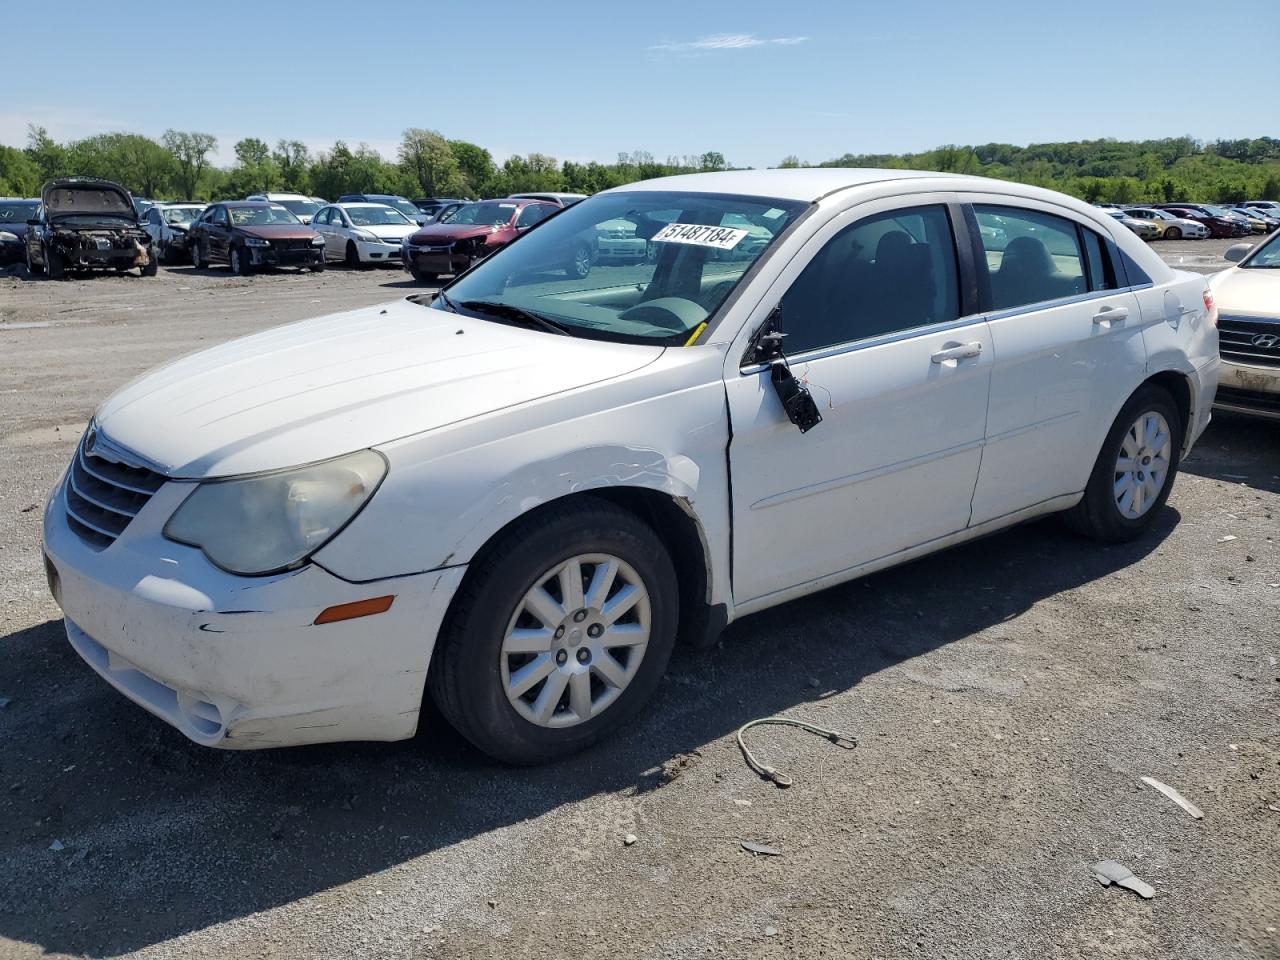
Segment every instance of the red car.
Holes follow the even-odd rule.
[[[235,201],[216,203],[208,207],[192,225],[187,238],[193,265],[198,270],[217,262],[227,262],[234,274],[245,276],[262,267],[294,266],[319,272],[325,269],[324,239],[317,231],[304,224],[291,212],[281,205],[262,201]]]
[[[511,242],[530,227],[562,209],[559,205],[545,201],[522,199],[504,199],[470,203],[450,214],[445,221],[427,225],[407,238],[401,249],[405,265],[417,282],[432,283],[442,274],[460,274],[476,262]],[[581,276],[590,271],[590,252],[588,248]]]
[[[1231,238],[1235,236],[1242,235],[1238,224],[1230,218],[1221,215],[1216,211],[1202,205],[1180,204],[1155,204],[1155,208],[1164,210],[1177,216],[1203,224],[1210,232],[1211,238]]]

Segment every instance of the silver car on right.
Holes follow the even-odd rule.
[[[1280,419],[1280,230],[1259,243],[1238,243],[1226,249],[1224,257],[1235,265],[1209,278],[1210,288],[1219,311],[1219,345],[1221,364],[1216,406],[1226,410]]]

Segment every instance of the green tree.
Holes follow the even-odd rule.
[[[297,140],[279,139],[271,156],[280,176],[282,185],[285,190],[292,192],[306,193],[309,189],[308,174],[311,159],[305,144]]]
[[[723,154],[717,151],[709,151],[702,154],[699,160],[699,169],[705,171],[722,171],[728,169],[729,166]]]
[[[1261,194],[1260,199],[1271,201],[1280,201],[1280,175],[1274,174],[1270,174],[1266,179],[1260,192]]]
[[[0,144],[0,195],[27,197],[38,195],[42,182],[43,173],[33,160],[21,150]]]
[[[398,154],[401,168],[412,180],[419,192],[428,197],[454,195],[465,190],[465,182],[456,157],[448,141],[437,132],[420,128],[409,128],[403,132]]]
[[[39,170],[43,180],[68,175],[68,161],[66,149],[53,141],[44,127],[28,124],[28,145],[26,149],[26,155]]]
[[[467,196],[478,196],[483,186],[493,178],[497,169],[489,150],[469,142],[451,139],[448,143],[466,185]]]
[[[216,138],[208,134],[197,132],[183,132],[170,129],[163,134],[162,143],[173,157],[176,165],[175,178],[183,199],[195,199],[201,177],[208,165],[208,156],[217,146]]]

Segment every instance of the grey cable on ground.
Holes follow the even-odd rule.
[[[737,742],[748,765],[763,778],[771,781],[780,788],[788,788],[793,784],[793,780],[769,765],[761,763],[746,744],[744,737],[745,732],[753,727],[763,725],[794,726],[823,737],[837,745],[846,745],[844,749],[851,749],[857,746],[857,741],[854,737],[800,720],[779,716],[771,716],[750,721],[742,725],[737,732]]]

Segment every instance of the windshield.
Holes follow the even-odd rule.
[[[518,206],[516,202],[495,202],[468,203],[442,219],[451,224],[495,225],[505,225],[509,223]]]
[[[0,224],[24,223],[36,217],[39,205],[38,201],[27,201],[23,202],[14,202],[0,203]]]
[[[275,202],[280,205],[296,216],[300,218],[304,216],[311,217],[321,208],[321,205],[309,200],[281,200]]]
[[[1219,206],[1203,205],[1202,208],[1213,216],[1222,217],[1226,217],[1230,215],[1228,211]]]
[[[573,335],[636,342],[685,343],[698,333],[781,232],[807,207],[803,202],[684,192],[639,191],[601,194],[571,206],[476,267],[446,289],[447,301],[483,317],[496,315],[484,305],[529,313],[564,327]],[[463,208],[450,222],[458,222],[473,209],[513,207],[504,203],[478,203]]]
[[[1280,233],[1277,233],[1265,242],[1261,246],[1246,263],[1240,264],[1244,268],[1280,268]]]
[[[404,225],[412,223],[397,210],[387,206],[378,206],[374,207],[351,207],[345,208],[347,215],[354,226],[385,225]]]
[[[233,226],[281,224],[300,224],[299,220],[287,209],[280,205],[272,204],[268,206],[254,207],[227,207]]]
[[[191,222],[202,212],[203,208],[198,206],[191,206],[189,207],[171,207],[163,208],[161,212],[165,221],[170,224],[183,224]]]

